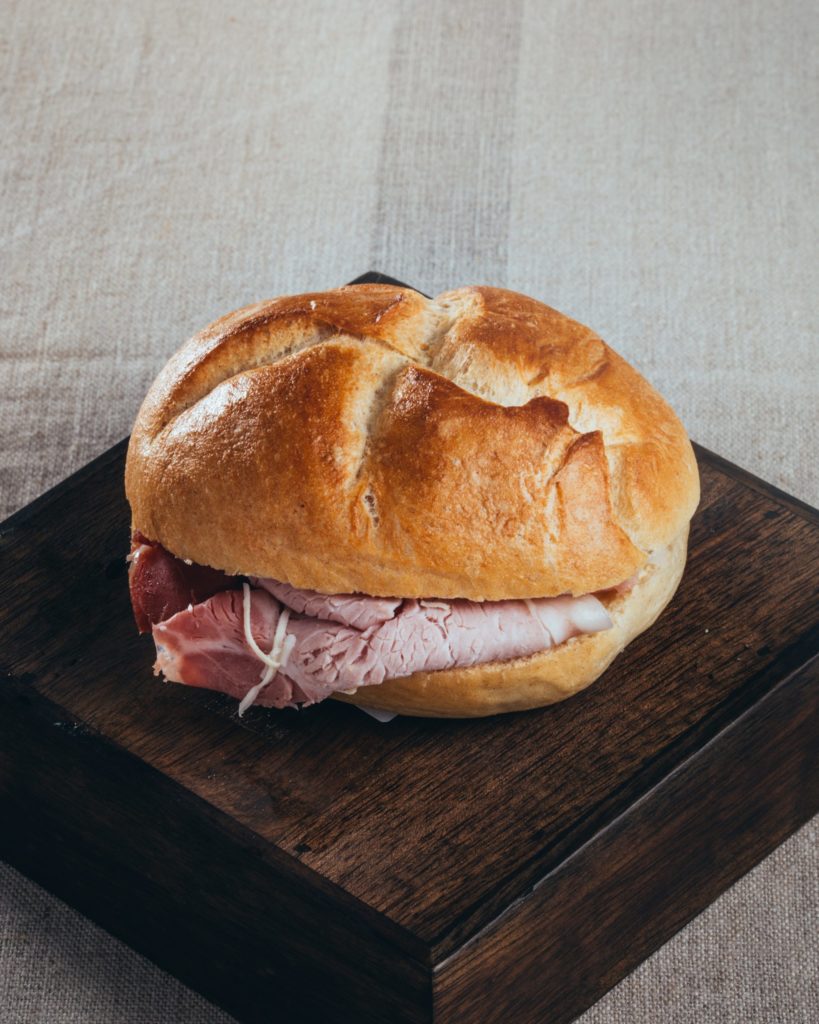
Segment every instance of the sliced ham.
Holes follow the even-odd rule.
[[[286,631],[295,641],[285,664],[255,702],[280,707],[292,703],[315,703],[338,691],[379,684],[387,678],[528,656],[579,634],[607,629],[612,623],[600,601],[590,595],[579,599],[565,598],[477,603],[466,601],[438,602],[404,601],[392,618],[363,630],[332,621],[298,616],[291,618]],[[173,681],[220,690],[240,699],[258,682],[264,667],[245,640],[242,619],[242,595],[230,591],[183,610],[153,628],[158,653],[157,670]],[[266,590],[254,588],[251,593],[251,633],[263,651],[270,648],[281,606]]]
[[[325,595],[266,578],[253,578],[243,595],[243,578],[177,559],[159,545],[135,533],[131,553],[130,590],[139,631],[152,630],[157,650],[156,670],[171,681],[225,692],[239,701],[277,707],[315,703],[336,692],[377,685],[390,678],[528,656],[584,633],[598,632],[612,626],[606,609],[595,596],[487,602],[384,599],[359,595]],[[269,657],[281,616],[280,641],[284,639],[282,659]],[[245,629],[245,609],[248,614],[249,642]]]
[[[398,616],[375,631],[369,641],[384,668],[386,678],[400,677],[419,671],[433,671],[455,667],[465,667],[492,661],[506,661],[530,655],[553,646],[581,633],[596,632],[611,627],[611,621],[605,609],[596,598],[590,596],[576,599],[566,597],[528,601],[515,600],[477,603],[464,600],[431,603],[408,601]]]
[[[243,599],[241,590],[228,590],[219,593],[203,602],[180,611],[164,622],[153,625],[153,634],[157,651],[156,670],[162,672],[169,681],[216,690],[241,700],[252,686],[258,683],[263,665],[247,643],[242,623]],[[251,634],[263,651],[269,649],[281,612],[281,605],[263,591],[255,591],[251,603],[250,622]],[[269,706],[283,707],[305,698],[295,691],[291,681],[278,672],[256,702]]]
[[[149,632],[153,624],[163,621],[192,603],[196,604],[222,591],[238,586],[240,581],[210,567],[187,563],[175,557],[159,544],[148,540],[138,533],[134,533],[130,555],[129,586],[134,616],[140,633]]]
[[[363,630],[392,618],[402,603],[401,599],[389,598],[378,598],[360,594],[326,595],[311,590],[301,589],[272,579],[251,577],[251,584],[264,589],[292,610],[317,619],[325,619]]]

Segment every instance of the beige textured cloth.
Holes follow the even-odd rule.
[[[433,293],[461,283],[496,283],[531,293],[595,327],[672,399],[695,439],[818,505],[819,291],[817,237],[819,13],[815,1],[507,0],[503,2],[204,2],[56,3],[4,0],[0,20],[2,151],[0,353],[0,514],[8,514],[126,433],[148,382],[172,349],[194,330],[228,309],[278,293],[334,286],[373,266]],[[584,1016],[584,1024],[811,1022],[819,1020],[819,829],[814,821]],[[5,1024],[215,1024],[229,1019],[17,875],[0,867],[0,1020]]]

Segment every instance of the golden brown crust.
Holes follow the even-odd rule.
[[[665,546],[684,529],[699,499],[698,477],[691,445],[676,415],[646,381],[587,328],[527,296],[492,288],[465,288],[428,300],[416,292],[385,285],[358,285],[327,292],[278,299],[229,314],[192,339],[162,370],[139,412],[129,449],[125,480],[135,528],[181,557],[236,573],[265,575],[315,590],[409,597],[460,597],[482,600],[586,593],[616,584],[644,565],[649,551]]]
[[[566,699],[596,680],[629,642],[652,625],[672,598],[680,582],[686,561],[688,526],[662,553],[661,564],[649,564],[641,571],[639,583],[628,593],[605,601],[614,626],[608,630],[571,639],[557,647],[532,656],[511,661],[486,663],[468,668],[419,673],[375,686],[361,688],[351,695],[336,694],[334,699],[409,716],[434,717],[479,717],[540,707]]]

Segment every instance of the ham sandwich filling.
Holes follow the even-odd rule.
[[[529,656],[580,635],[609,629],[613,623],[597,595],[488,602],[385,598],[362,595],[325,595],[266,578],[229,576],[217,570],[181,561],[158,544],[134,533],[129,575],[132,604],[139,631],[152,633],[158,655],[154,670],[170,681],[220,691],[240,701],[240,715],[252,704],[279,708],[316,703],[337,692],[347,692],[418,672],[462,667]]]

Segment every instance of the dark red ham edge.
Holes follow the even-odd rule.
[[[194,563],[190,565],[170,553],[160,544],[135,531],[132,536],[129,575],[129,587],[133,611],[139,633],[149,633],[154,624],[162,622],[192,604],[196,605],[220,592],[241,587],[241,578],[228,575],[218,570]]]

